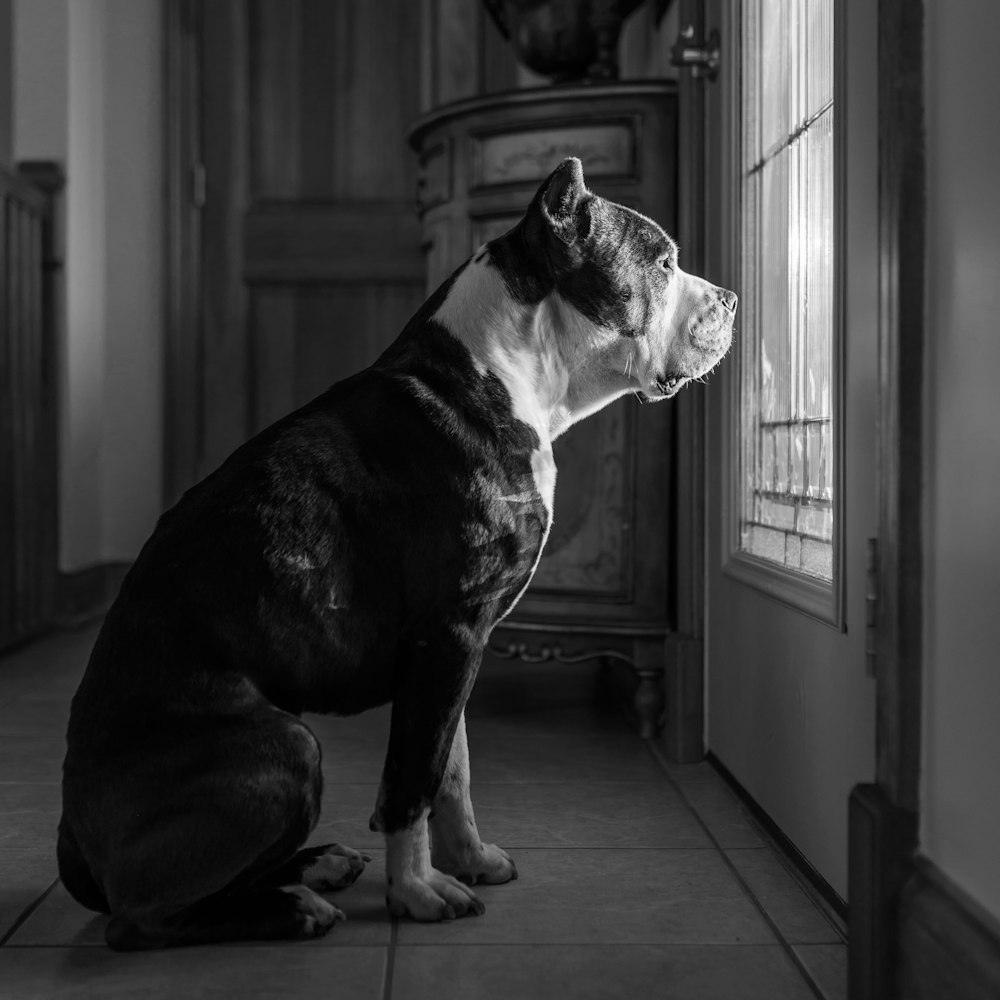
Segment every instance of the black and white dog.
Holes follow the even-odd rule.
[[[300,712],[353,714],[392,701],[390,738],[372,827],[386,834],[387,902],[391,913],[430,922],[484,911],[468,884],[506,882],[517,874],[506,852],[481,840],[471,806],[464,710],[491,628],[512,609],[532,577],[549,531],[556,474],[550,443],[573,424],[631,390],[651,400],[667,398],[717,364],[729,347],[737,296],[679,269],[675,244],[653,221],[587,191],[579,160],[567,159],[545,180],[518,226],[485,246],[434,294],[377,362],[254,437],[162,517],[109,611],[71,710],[58,850],[60,876],[83,905],[112,914],[105,936],[112,948],[129,949],[246,938],[299,938],[323,934],[343,914],[315,891],[349,885],[370,859],[338,844],[302,849],[318,820],[322,782],[320,747]]]

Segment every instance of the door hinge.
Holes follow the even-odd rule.
[[[878,644],[878,606],[880,585],[878,539],[868,538],[866,545],[865,648],[866,675],[873,678],[877,676]]]
[[[695,42],[695,29],[691,24],[681,30],[678,38],[671,50],[670,58],[674,66],[691,69],[693,78],[703,77],[713,81],[717,75],[720,63],[720,36],[717,29],[713,29],[705,42]]]
[[[204,165],[200,162],[191,165],[191,201],[193,206],[197,209],[203,208],[205,204],[207,187],[206,172]]]

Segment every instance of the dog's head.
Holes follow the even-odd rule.
[[[602,368],[599,380],[624,376],[622,385],[606,387],[612,391],[639,390],[649,401],[673,397],[685,383],[708,373],[729,350],[738,296],[679,268],[677,246],[658,224],[635,211],[595,195],[586,188],[580,161],[569,157],[543,182],[508,246],[510,254],[526,253],[527,261],[510,261],[504,275],[521,285],[512,290],[524,301],[554,300],[577,320],[564,323],[562,336],[580,341],[566,346],[591,368]],[[501,258],[505,248],[493,245],[492,252]]]

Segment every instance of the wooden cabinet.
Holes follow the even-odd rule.
[[[635,704],[645,738],[655,734],[663,707],[663,677],[673,623],[670,564],[673,404],[644,405],[629,396],[570,429],[554,446],[558,471],[553,528],[530,589],[490,641],[494,653],[531,660],[605,658],[629,664],[639,679]],[[433,289],[482,243],[506,231],[520,218],[542,179],[568,154],[581,158],[588,186],[597,193],[640,210],[673,232],[676,214],[676,95],[673,83],[637,82],[519,90],[448,104],[418,120],[409,135],[420,160],[418,192],[429,289]]]

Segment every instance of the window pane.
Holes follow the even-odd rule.
[[[834,451],[832,362],[834,329],[833,120],[833,0],[759,0],[744,6],[742,244],[743,333],[740,376],[741,502],[740,548],[753,555],[823,580],[832,580],[833,490]]]

